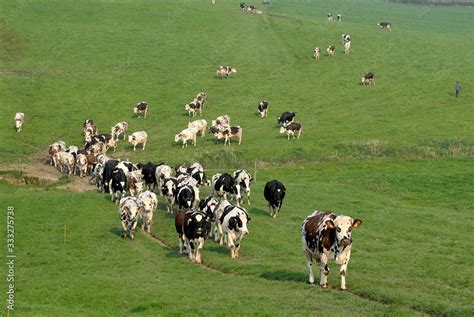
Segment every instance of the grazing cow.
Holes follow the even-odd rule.
[[[345,43],[344,44],[344,50],[345,54],[349,54],[350,52],[351,42],[347,42]]]
[[[78,154],[76,157],[76,167],[78,171],[79,176],[82,178],[83,178],[84,174],[87,174],[88,168],[88,160],[86,155],[82,154]]]
[[[188,111],[189,116],[195,117],[197,112],[199,112],[200,116],[202,116],[202,105],[201,103],[196,101],[197,102],[192,102],[188,104],[185,105],[185,110]]]
[[[391,30],[392,29],[391,24],[392,23],[384,22],[379,22],[377,25],[383,29],[387,29]]]
[[[15,124],[16,133],[17,132],[21,132],[24,120],[24,113],[19,112],[17,113],[16,113],[14,118]]]
[[[230,118],[228,115],[218,116],[215,120],[212,120],[211,125],[211,126],[216,127],[220,127],[224,128],[230,126]]]
[[[219,219],[219,231],[221,242],[224,235],[226,235],[227,239],[227,243],[231,251],[231,258],[235,258],[239,257],[240,247],[241,241],[244,235],[247,235],[249,232],[247,226],[251,219],[245,209],[241,207],[231,205],[227,205],[224,209],[222,214]]]
[[[208,197],[201,201],[200,200],[199,207],[200,211],[207,215],[209,218],[211,222],[211,229],[209,233],[209,237],[216,236],[217,226],[216,220],[217,222],[216,211],[218,204],[219,206],[219,201],[215,198],[211,196],[208,196]]]
[[[266,183],[264,190],[264,196],[267,201],[269,205],[270,215],[276,218],[279,214],[285,195],[286,189],[282,183],[277,180],[273,180]]]
[[[342,21],[342,15],[341,14],[337,14],[336,19],[337,19],[337,23],[338,22]]]
[[[244,2],[241,2],[240,5],[240,9],[241,11],[245,9],[246,5]]]
[[[204,92],[199,92],[193,102],[199,102],[201,105],[202,110],[204,107],[204,105],[207,99],[207,94]]]
[[[175,198],[177,194],[178,181],[174,178],[165,178],[163,182],[163,187],[162,185],[161,191],[167,202],[167,212],[170,213],[172,212],[172,207],[175,201]]]
[[[157,183],[156,174],[156,170],[158,166],[158,165],[148,162],[147,164],[143,165],[141,171],[146,188],[150,190],[154,190],[156,187]]]
[[[217,134],[217,139],[225,138],[224,139],[224,146],[229,145],[230,147],[230,142],[231,138],[238,138],[239,142],[237,143],[240,145],[242,140],[242,136],[243,130],[240,126],[236,126],[234,127],[228,127],[226,128],[222,131]]]
[[[268,111],[268,102],[263,100],[263,101],[260,102],[257,108],[261,118],[267,117]]]
[[[126,237],[128,232],[131,240],[133,240],[135,236],[135,230],[137,223],[139,213],[141,209],[137,197],[125,197],[120,200],[119,209],[119,214],[121,221],[122,232],[121,233],[121,237],[124,238]]]
[[[148,110],[148,103],[144,101],[140,102],[137,105],[133,107],[133,111],[140,119],[140,115],[142,115],[143,114],[145,118],[146,118]]]
[[[327,50],[327,55],[330,56],[334,56],[335,51],[335,47],[334,45],[330,45],[327,49],[326,52]]]
[[[127,173],[126,172],[127,180],[127,186],[129,190],[131,196],[135,196],[140,194],[143,190],[144,188],[142,178],[142,174],[137,171],[132,171]]]
[[[249,173],[245,170],[241,169],[234,172],[233,175],[235,181],[240,187],[240,194],[241,192],[240,198],[238,203],[239,205],[243,203],[243,192],[245,192],[247,196],[247,202],[249,206],[250,204],[250,196],[251,192],[250,185],[253,179]]]
[[[102,175],[103,192],[109,192],[109,185],[110,181],[112,178],[112,174],[119,162],[118,160],[114,160],[110,159],[105,163]]]
[[[62,141],[58,141],[48,146],[48,152],[50,156],[50,164],[55,166],[56,168],[58,163],[56,157],[58,157],[54,154],[64,151],[65,151],[66,147],[65,143]]]
[[[342,44],[344,44],[351,41],[350,35],[346,33],[345,33],[343,34],[342,35]]]
[[[119,136],[123,133],[123,140],[125,140],[127,131],[128,129],[128,123],[124,121],[117,123],[116,125],[111,128],[111,133],[114,137],[113,138],[118,140]]]
[[[127,187],[126,188],[127,182],[127,180],[126,175],[122,169],[117,168],[112,172],[112,176],[109,182],[109,189],[111,197],[111,201],[113,202],[115,201],[118,205],[119,199],[115,199],[117,198],[121,198],[120,199],[125,195]]]
[[[204,242],[207,238],[209,234],[211,226],[211,221],[207,214],[200,211],[191,210],[184,214],[183,229],[184,236],[186,245],[188,250],[189,259],[194,263],[202,263],[201,255]]]
[[[193,128],[189,128],[182,130],[180,133],[175,135],[175,142],[182,142],[182,148],[187,147],[187,141],[190,140],[191,140],[194,146],[196,146],[196,140],[197,130]]]
[[[361,83],[366,86],[371,84],[375,85],[375,81],[374,74],[370,72],[369,72],[365,74],[363,78],[362,76]]]
[[[207,127],[207,121],[204,119],[199,119],[201,120],[197,120],[188,123],[188,128],[194,129],[198,131],[201,135],[201,137],[204,137],[205,135],[205,131]]]
[[[330,23],[333,19],[333,17],[332,13],[328,13],[327,18],[327,19]]]
[[[158,165],[155,171],[155,178],[158,185],[158,190],[161,196],[161,190],[163,186],[164,182],[165,179],[171,177],[172,173],[172,169],[170,166],[163,164],[159,164],[161,165]]]
[[[229,66],[219,66],[216,71],[216,77],[221,78],[221,80],[224,76],[227,79],[231,73],[237,73],[237,69]]]
[[[56,154],[59,159],[60,172],[67,173],[70,175],[74,174],[75,168],[75,159],[73,154],[63,151],[65,152],[60,152]]]
[[[128,140],[129,142],[133,144],[133,151],[135,151],[138,144],[142,144],[142,150],[144,150],[147,142],[147,133],[144,131],[138,131],[140,132],[135,132],[131,135],[129,135]]]
[[[231,175],[227,173],[222,174],[215,174],[212,178],[212,184],[213,196],[223,196],[227,201],[227,194],[235,198],[237,205],[241,199],[240,186]]]
[[[309,273],[309,283],[314,284],[314,278],[312,264],[314,258],[320,263],[320,285],[323,289],[328,287],[327,277],[329,273],[328,261],[333,260],[340,265],[341,284],[340,286],[342,290],[347,290],[345,278],[347,271],[347,266],[350,259],[352,243],[351,233],[352,228],[356,228],[363,223],[360,219],[353,219],[349,217],[327,212],[315,211],[306,218],[302,226],[302,242],[303,248],[307,261],[307,265]]]
[[[140,204],[141,210],[141,214],[142,222],[141,227],[142,231],[147,232],[145,233],[151,234],[151,229],[153,221],[153,215],[158,205],[158,202],[156,194],[150,191],[146,191],[138,195],[138,200]]]
[[[281,116],[277,118],[278,123],[283,124],[281,125],[286,125],[294,120],[295,114],[296,116],[295,112],[283,112]]]
[[[320,58],[321,50],[319,47],[316,47],[313,52],[313,58],[317,60]]]
[[[192,209],[193,205],[195,201],[195,192],[192,186],[190,185],[184,185],[177,188],[176,200],[178,204],[178,208],[187,210]]]
[[[288,137],[288,141],[290,138],[290,136],[293,136],[293,139],[295,139],[295,134],[299,140],[302,128],[302,126],[300,123],[296,122],[292,122],[280,128],[280,134],[287,133]]]

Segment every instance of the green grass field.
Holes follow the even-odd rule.
[[[129,144],[121,142],[114,157],[143,162],[201,162],[210,174],[244,168],[258,175],[253,188],[253,204],[247,208],[252,217],[249,236],[243,240],[241,258],[231,261],[228,250],[208,240],[203,251],[204,266],[198,266],[178,255],[173,216],[166,215],[163,199],[155,216],[154,234],[172,247],[166,248],[140,233],[135,241],[121,240],[117,207],[109,202],[109,197],[93,191],[82,193],[49,187],[18,186],[0,182],[0,200],[3,210],[15,206],[15,309],[11,316],[248,315],[342,315],[359,316],[390,315],[425,315],[474,316],[473,222],[474,150],[473,74],[474,24],[472,8],[393,4],[385,1],[272,1],[260,16],[239,12],[239,1],[217,0],[215,7],[208,1],[147,1],[143,0],[65,1],[0,2],[0,163],[26,163],[58,138],[69,144],[82,144],[82,123],[87,117],[96,120],[100,132],[108,132],[114,123],[126,120],[130,131],[146,130],[150,136],[146,151],[133,153]],[[306,216],[318,208],[363,219],[364,224],[354,232],[354,246],[347,277],[348,292],[339,291],[338,267],[331,262],[330,290],[306,284],[307,272],[300,240],[300,226]],[[224,113],[244,129],[243,143],[226,148],[208,135],[186,150],[173,142],[174,135],[186,127],[190,119],[183,107],[201,90],[209,95],[202,117],[209,121]],[[270,219],[262,193],[266,180],[279,178],[288,189],[280,219]],[[289,140],[279,133],[276,118],[284,111],[295,111],[304,128],[300,140]],[[143,99],[151,105],[148,119],[133,118],[132,106]],[[239,70],[226,81],[214,78],[217,65],[233,65]],[[336,45],[335,57],[310,58],[315,45],[324,49],[330,44]],[[23,133],[15,133],[12,119],[18,110],[26,114]],[[257,103],[264,98],[270,103],[269,117],[261,120],[256,113]],[[364,87],[359,84],[361,76],[369,70],[376,74],[376,86]],[[352,35],[351,55],[344,55],[340,38],[344,32]],[[342,13],[343,23],[327,23],[326,13]],[[393,23],[393,31],[382,30],[375,25],[382,20]],[[453,96],[456,80],[463,88],[459,98]],[[6,237],[6,216],[0,218],[0,225]],[[1,285],[5,300],[8,284],[4,278]],[[7,276],[8,266],[1,265],[0,276]]]

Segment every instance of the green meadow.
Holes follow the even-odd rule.
[[[135,241],[121,240],[118,210],[107,195],[94,191],[78,192],[52,186],[14,185],[0,180],[0,201],[4,213],[0,220],[3,254],[7,255],[7,206],[15,207],[15,310],[6,312],[8,265],[0,266],[3,316],[102,316],[213,315],[411,316],[416,315],[474,316],[474,240],[472,236],[474,200],[474,120],[472,84],[474,77],[474,14],[471,7],[398,4],[379,0],[328,1],[274,0],[268,5],[255,3],[264,14],[240,13],[238,1],[159,0],[0,1],[0,164],[27,164],[43,154],[51,143],[61,139],[68,145],[82,145],[82,124],[87,117],[96,121],[100,133],[108,133],[115,122],[128,121],[130,132],[145,130],[149,136],[146,150],[133,153],[131,145],[121,140],[114,157],[138,162],[203,163],[208,175],[244,168],[256,176],[252,191],[250,234],[243,239],[240,258],[233,261],[227,248],[207,240],[203,250],[203,266],[196,265],[178,254],[173,215],[166,215],[165,202],[160,196],[152,234],[163,243],[139,233]],[[338,266],[331,262],[328,291],[306,283],[308,275],[299,237],[303,218],[318,208],[362,219],[364,224],[353,233],[354,244],[347,276],[348,292],[339,291]],[[209,94],[202,117],[208,121],[225,114],[244,129],[242,144],[225,147],[210,134],[197,140],[197,146],[183,149],[173,139],[192,120],[183,107],[201,90]],[[266,180],[280,179],[288,190],[279,219],[271,219],[262,193]],[[280,132],[276,119],[283,111],[294,111],[303,128],[300,140],[289,140]],[[147,119],[133,117],[132,107],[143,99],[151,105]],[[223,81],[214,77],[218,65],[234,66],[239,71]],[[25,112],[24,130],[17,134],[12,123],[15,112]],[[259,119],[256,108],[261,99],[269,102],[269,118]],[[363,87],[359,79],[368,71],[375,73],[376,85]],[[351,54],[344,55],[341,34],[351,34]],[[342,14],[343,22],[327,22],[327,13]],[[381,21],[392,22],[393,31],[380,29],[376,24]],[[318,62],[310,57],[316,45],[323,51]],[[332,43],[337,47],[334,57],[327,57],[324,51]],[[463,87],[459,98],[453,94],[456,80]],[[201,188],[203,198],[211,189]]]

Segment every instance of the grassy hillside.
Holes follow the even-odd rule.
[[[165,215],[161,199],[153,233],[172,247],[168,249],[139,233],[136,241],[120,240],[118,211],[107,196],[94,192],[82,193],[30,186],[15,186],[0,182],[1,208],[16,207],[16,314],[29,316],[225,315],[434,315],[469,316],[473,314],[472,226],[474,130],[472,104],[474,25],[471,8],[398,5],[384,1],[272,1],[262,15],[243,14],[238,9],[239,1],[217,0],[217,5],[191,0],[44,1],[0,3],[0,163],[25,162],[59,138],[74,146],[82,144],[82,123],[87,117],[96,120],[100,132],[108,132],[114,123],[126,120],[131,131],[146,130],[150,136],[146,151],[133,153],[129,145],[121,141],[114,157],[144,162],[202,162],[209,174],[245,167],[256,174],[249,236],[242,242],[242,257],[232,262],[227,249],[207,241],[203,255],[205,266],[197,266],[178,256],[172,216]],[[318,208],[361,218],[365,223],[354,232],[354,249],[347,276],[348,292],[339,291],[338,267],[331,263],[330,290],[306,285],[307,273],[300,240],[300,225],[306,216]],[[224,113],[244,129],[243,144],[226,148],[208,135],[186,150],[172,140],[191,121],[183,107],[201,90],[209,95],[202,117],[209,121]],[[288,191],[280,219],[270,219],[261,192],[266,181],[275,178],[282,180]],[[300,140],[289,141],[279,133],[276,117],[284,111],[295,111],[304,128]],[[143,99],[151,103],[148,119],[134,119],[131,107]],[[214,78],[217,65],[233,65],[239,70],[226,81]],[[336,44],[336,56],[310,59],[314,46],[325,47]],[[13,128],[13,116],[18,110],[26,114],[24,132],[17,134]],[[269,118],[259,119],[255,110],[262,98],[270,102]],[[376,86],[362,87],[358,81],[367,70],[376,73]],[[341,33],[352,34],[352,54],[343,55],[341,40]],[[327,23],[325,15],[342,13],[343,23]],[[375,25],[381,20],[393,23],[393,31],[382,30]],[[454,82],[462,83],[461,97],[454,97]],[[0,227],[5,228],[6,217],[0,217]],[[2,265],[0,272],[5,277],[7,267]]]

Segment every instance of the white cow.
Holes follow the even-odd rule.
[[[59,157],[58,156],[54,154],[64,151],[65,151],[66,147],[65,142],[61,141],[58,141],[48,146],[48,152],[50,156],[50,164],[55,166],[56,168],[58,163],[57,159]]]
[[[147,232],[145,233],[151,234],[151,229],[153,221],[153,215],[156,209],[158,204],[158,200],[156,194],[150,191],[146,191],[139,194],[138,198],[141,208],[141,214],[142,222],[141,227],[142,231]]]
[[[24,113],[19,112],[17,113],[16,113],[14,118],[16,131],[19,132],[21,132],[24,120]]]
[[[119,215],[121,220],[121,224],[122,230],[121,237],[124,238],[127,236],[127,232],[129,233],[130,239],[134,240],[135,234],[135,230],[137,223],[139,213],[141,209],[136,197],[125,197],[120,200],[119,209]]]
[[[345,43],[344,44],[344,48],[345,54],[349,54],[350,52],[351,43],[350,41]]]
[[[143,190],[144,189],[144,185],[142,179],[142,175],[136,171],[126,172],[127,180],[127,186],[129,190],[131,196],[135,196],[140,194]]]
[[[70,175],[72,175],[74,171],[75,167],[75,159],[73,155],[73,154],[65,152],[58,152],[57,155],[59,159],[59,163],[60,171],[64,173],[66,173],[66,172]]]
[[[205,131],[207,127],[208,122],[204,119],[199,119],[201,120],[197,120],[188,123],[188,128],[196,129],[201,135],[201,137],[204,137],[205,135]]]
[[[189,128],[182,130],[180,133],[175,135],[175,142],[182,142],[182,148],[187,147],[187,141],[190,140],[191,140],[194,146],[196,146],[196,136],[198,131],[196,129],[192,128]]]
[[[313,52],[313,58],[317,60],[320,58],[321,50],[319,47],[316,47]]]
[[[76,157],[76,167],[78,171],[78,173],[81,178],[84,177],[85,174],[87,174],[88,166],[88,161],[86,155],[82,154],[78,154]]]
[[[142,150],[144,150],[146,146],[147,140],[147,133],[144,131],[137,131],[139,132],[135,132],[131,135],[129,135],[128,139],[129,143],[132,143],[133,147],[133,151],[135,151],[138,144],[142,144]]]
[[[126,134],[128,129],[128,123],[124,121],[117,123],[116,125],[111,128],[112,139],[118,139],[121,133],[122,134],[123,132],[123,140],[127,139],[126,138]]]

